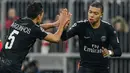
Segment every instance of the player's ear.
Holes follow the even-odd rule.
[[[40,13],[37,17],[37,21],[41,20],[40,19]]]
[[[103,15],[103,12],[100,17],[101,19]]]

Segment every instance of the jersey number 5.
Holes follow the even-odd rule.
[[[8,40],[10,40],[10,42],[6,42],[5,47],[5,49],[11,49],[15,40],[15,35],[18,35],[19,33],[19,31],[15,30],[13,30],[10,35],[9,34]]]

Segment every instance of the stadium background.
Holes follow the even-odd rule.
[[[8,28],[11,23],[12,20],[8,19],[9,16],[8,13],[11,8],[14,8],[16,12],[16,19],[17,17],[20,18],[26,16],[26,8],[28,4],[34,1],[37,1],[42,3],[44,8],[44,16],[43,23],[49,22],[53,22],[56,20],[56,16],[58,13],[60,8],[68,8],[71,13],[73,14],[72,16],[72,20],[70,24],[71,25],[75,22],[79,20],[81,20],[87,18],[87,12],[89,4],[95,0],[0,0],[0,37],[3,43],[4,41],[5,43],[5,37],[7,36]],[[28,59],[29,61],[33,60],[37,60],[39,63],[39,69],[44,73],[77,73],[78,65],[79,61],[78,44],[78,39],[76,35],[75,37],[67,41],[58,43],[59,44],[50,43],[43,40],[42,41],[38,40],[37,41],[34,46],[30,52],[29,56],[28,54]],[[104,6],[104,14],[102,19],[107,21],[111,23],[114,26],[116,22],[121,22],[121,30],[117,31],[119,32],[118,34],[120,42],[121,50],[122,48],[123,53],[122,57],[118,58],[111,58],[110,61],[110,73],[130,73],[130,42],[129,44],[130,38],[129,40],[130,36],[129,30],[130,26],[130,0],[97,0],[102,2]],[[48,31],[54,33],[56,30],[56,28],[48,30]],[[116,25],[115,28],[117,28]]]

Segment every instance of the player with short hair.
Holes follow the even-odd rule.
[[[25,58],[25,56],[29,53],[30,47],[32,47],[36,40],[37,39],[43,40],[42,39],[46,40],[50,42],[59,42],[62,34],[62,32],[67,23],[70,19],[71,15],[72,14],[68,13],[67,9],[63,9],[60,14],[59,19],[59,20],[51,24],[60,24],[56,33],[53,34],[49,33],[48,33],[39,25],[42,21],[42,19],[44,15],[43,8],[41,3],[33,2],[35,3],[30,4],[27,9],[27,17],[19,19],[13,22],[13,23],[10,28],[9,34],[2,50],[0,54],[0,73],[21,73],[21,65],[22,63]],[[48,25],[47,25],[48,27],[50,26]]]
[[[107,22],[102,20],[101,18],[103,14],[103,5],[99,2],[94,2],[89,6],[88,13],[88,20],[79,21],[75,23],[72,26],[69,30],[65,30],[62,35],[62,38],[61,38],[63,41],[68,39],[76,35],[78,35],[79,39],[79,47],[80,57],[81,59],[80,64],[79,73],[109,73],[109,56],[121,56],[121,51],[118,38],[116,32],[112,26],[112,25]],[[111,45],[113,49],[111,49],[110,50],[109,45]]]

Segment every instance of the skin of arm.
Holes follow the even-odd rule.
[[[66,25],[68,25],[68,23],[70,20],[70,18],[72,14],[67,11],[67,9],[64,9],[60,14],[58,22],[59,22],[59,26],[57,32],[56,32],[53,34],[51,34],[51,33],[47,35],[44,39],[47,41],[52,42],[57,42],[55,43],[59,42],[63,31]],[[56,23],[57,23],[57,22],[56,21]]]
[[[56,22],[50,23],[40,24],[41,27],[45,30],[56,27],[60,24],[58,19]]]

